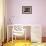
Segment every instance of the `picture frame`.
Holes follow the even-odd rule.
[[[32,6],[22,6],[22,14],[32,14]]]

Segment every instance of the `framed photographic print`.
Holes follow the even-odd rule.
[[[32,6],[22,6],[22,14],[32,14]]]

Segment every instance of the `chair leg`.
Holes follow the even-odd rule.
[[[5,45],[4,44],[3,41],[1,46]]]
[[[16,41],[16,35],[15,37],[15,43]]]
[[[12,44],[13,42],[13,33],[12,35]]]
[[[26,30],[25,32],[25,43],[26,41]]]

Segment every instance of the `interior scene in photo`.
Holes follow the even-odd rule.
[[[46,46],[46,0],[0,0],[0,46]]]

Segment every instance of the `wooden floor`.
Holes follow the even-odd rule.
[[[46,43],[31,43],[30,41],[18,40],[14,41],[16,40],[12,41],[14,42],[11,41],[7,43],[6,43],[2,46],[46,46]]]
[[[31,42],[29,41],[20,40],[16,40],[16,41],[11,42],[13,41],[11,41],[7,43],[6,43],[2,46],[31,46]]]

